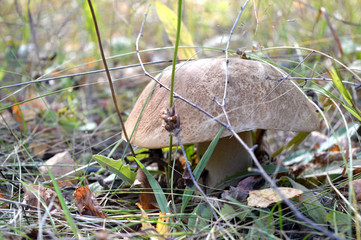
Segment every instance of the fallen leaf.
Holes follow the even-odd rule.
[[[148,216],[144,210],[144,209],[141,204],[137,203],[136,204],[141,211],[142,218],[141,221],[142,219],[141,223],[142,221],[142,226],[141,230],[144,231],[148,229],[156,230],[148,220],[149,220]]]
[[[8,206],[8,203],[5,202],[1,204],[0,203],[1,209],[5,209],[8,208],[9,204]],[[6,199],[2,194],[0,190],[0,198]]]
[[[354,190],[356,196],[356,200],[359,201],[361,200],[361,179],[356,179],[358,180],[355,180],[352,182]]]
[[[108,214],[104,214],[98,202],[93,194],[90,190],[88,186],[84,187],[85,186],[80,186],[82,187],[77,188],[74,193],[75,200],[75,204],[77,207],[80,214],[81,215],[86,215],[100,217],[104,217]]]
[[[157,224],[157,228],[156,228],[149,222],[149,218],[147,214],[141,204],[137,203],[136,204],[141,211],[142,219],[141,217],[142,226],[141,230],[148,233],[155,233],[148,237],[152,240],[161,240],[166,239],[161,234],[165,235],[163,234],[169,233],[169,226],[168,226],[163,223],[168,222],[169,222],[169,217],[167,218],[162,217],[167,214],[164,214],[160,213],[159,216]]]
[[[140,167],[137,172],[137,175],[135,180],[132,186],[139,185],[143,188],[142,192],[140,194],[140,203],[142,207],[142,208],[147,210],[150,209],[154,209],[158,208],[157,200],[156,199],[153,191],[145,174]]]
[[[51,171],[55,178],[62,176],[72,171],[77,167],[76,164],[68,151],[64,151],[66,152],[59,153],[55,155],[44,163],[44,165],[47,165],[50,171]],[[75,172],[61,179],[57,182],[59,186],[59,187],[70,186],[77,183],[78,179],[77,180],[77,175]],[[46,166],[42,166],[38,169],[43,173],[46,180],[51,180],[50,176],[48,174],[48,170]]]
[[[25,122],[26,121],[34,119],[36,115],[43,111],[45,111],[49,105],[46,100],[45,98],[39,98],[38,94],[32,92],[32,90],[31,89],[29,96],[27,96],[24,100],[24,101],[29,100],[29,101],[22,104],[16,105],[12,107],[12,111],[15,118],[17,122],[22,122],[24,118]]]
[[[43,142],[35,142],[35,141],[30,143],[30,146],[32,150],[35,155],[41,158],[43,158],[45,154],[50,148],[51,147],[47,144]]]
[[[95,234],[95,240],[101,240],[114,239],[110,237],[107,230],[106,229],[102,229],[104,230],[101,230],[96,233]]]
[[[61,206],[57,195],[55,191],[51,189],[46,187],[29,184],[23,184],[23,188],[25,193],[24,198],[24,202],[27,204],[35,207],[39,207],[44,208],[43,204],[39,202],[39,197],[45,202],[46,206],[50,206],[52,203],[52,207],[49,209],[52,210],[56,208],[61,211]]]
[[[169,233],[169,229],[170,229],[169,225],[166,223],[169,223],[169,217],[164,217],[168,215],[165,213],[160,213],[159,216],[156,227],[156,229],[158,233],[163,235],[164,236]]]
[[[323,152],[315,153],[313,158],[312,161],[312,162],[317,164],[322,165],[328,164],[335,161],[343,161],[343,154],[344,156],[345,154],[347,159],[347,154],[346,153],[342,154],[342,152],[335,150],[338,148],[339,150],[338,146],[334,145],[329,151],[325,152]],[[361,149],[357,148],[353,148],[352,151],[352,158],[355,159],[357,158],[357,152]]]
[[[334,152],[339,152],[340,151],[340,147],[339,146],[335,144],[336,145],[331,146],[329,149],[329,151]]]
[[[282,201],[282,199],[280,195],[273,189],[269,188],[267,189],[251,191],[249,192],[249,196],[247,200],[247,205],[251,207],[266,208],[272,204]],[[279,188],[278,188],[285,197],[289,199],[298,196],[302,194],[303,192],[302,190],[291,188],[281,187]]]
[[[227,197],[230,197],[235,199],[239,201],[243,201],[244,200],[248,197],[249,191],[254,189],[254,185],[258,183],[258,182],[262,179],[256,176],[251,176],[242,180],[238,183],[237,187],[234,187],[230,186],[230,190],[225,190],[222,194],[222,199],[227,199]]]

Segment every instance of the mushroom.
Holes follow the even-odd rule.
[[[225,109],[232,127],[240,136],[248,146],[252,146],[252,139],[250,130],[258,128],[263,129],[284,130],[302,132],[308,132],[319,129],[319,121],[315,108],[300,90],[288,80],[276,81],[283,78],[285,73],[278,69],[262,62],[237,58],[230,58],[228,69],[228,83]],[[226,119],[221,108],[214,99],[221,101],[223,97],[226,77],[226,62],[224,58],[215,58],[213,59],[204,59],[178,64],[176,70],[174,91],[178,94],[206,111],[219,120],[226,123]],[[129,136],[134,132],[130,142],[134,145],[151,149],[169,147],[169,133],[162,126],[160,115],[169,105],[169,91],[152,81],[146,86],[136,103],[125,124],[126,130]],[[233,175],[248,168],[252,163],[250,156],[229,131],[224,130],[218,143],[212,155],[207,164],[208,175],[205,182],[207,186],[214,186],[225,178]],[[174,103],[176,112],[180,117],[182,126],[180,137],[183,144],[198,144],[197,151],[198,156],[202,156],[212,139],[217,135],[221,126],[215,121],[187,103],[175,97]],[[158,77],[161,83],[169,87],[171,80],[171,70],[164,70]],[[175,138],[173,144],[178,144]],[[144,107],[143,114],[139,115]],[[135,128],[139,116],[139,122]]]

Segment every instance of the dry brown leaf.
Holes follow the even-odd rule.
[[[144,188],[140,194],[140,203],[143,209],[147,209],[145,210],[152,209],[156,209],[158,205],[153,191],[145,174],[140,167],[137,172],[137,175],[135,180],[132,186],[139,185],[143,188]]]
[[[50,210],[54,209],[54,207],[58,209],[59,210],[61,210],[61,206],[57,195],[55,191],[51,189],[46,187],[29,184],[23,184],[23,188],[25,193],[24,198],[24,202],[29,205],[36,207],[39,207],[44,208],[43,204],[39,202],[39,197],[44,201],[47,206],[50,206],[51,203],[53,203],[52,208],[51,206]],[[34,192],[38,194],[35,195]]]
[[[74,195],[75,199],[75,203],[77,207],[80,214],[81,215],[87,215],[100,217],[104,217],[108,214],[104,214],[98,202],[93,194],[90,190],[88,186],[84,187],[83,185],[75,190]]]
[[[238,183],[236,187],[234,187],[230,186],[230,190],[225,190],[222,194],[222,199],[227,199],[227,197],[231,197],[239,201],[242,201],[247,199],[249,191],[254,189],[254,185],[260,182],[261,178],[260,178],[256,176],[251,176],[242,180]]]
[[[355,180],[352,182],[356,198],[357,201],[360,201],[361,199],[361,179],[356,179],[358,180]]]
[[[1,209],[6,209],[8,206],[7,202],[6,204],[5,202],[1,207]],[[0,189],[0,198],[6,199],[2,194]]]
[[[77,167],[76,164],[71,156],[69,152],[65,151],[66,152],[59,153],[55,155],[44,163],[44,165],[47,165],[50,171],[51,171],[55,178],[62,176],[72,171]],[[78,182],[77,175],[76,173],[72,173],[72,174],[57,181],[59,187],[68,186],[72,186],[70,185],[75,184]],[[47,180],[51,180],[50,176],[48,175],[48,171],[46,167],[42,165],[39,169],[45,176],[46,181]]]
[[[26,100],[33,99],[25,103],[13,106],[12,109],[13,114],[17,122],[22,122],[24,117],[25,121],[26,121],[34,119],[37,114],[47,109],[48,104],[45,98],[36,98],[40,96],[39,95],[31,91],[29,95],[29,96],[22,100]]]
[[[334,145],[329,151],[325,152],[323,152],[315,153],[313,158],[312,161],[314,163],[322,165],[328,164],[335,161],[343,161],[343,157],[341,152],[336,150],[337,149],[339,149],[338,146]],[[361,149],[357,148],[353,148],[352,151],[352,158],[356,159],[357,155],[356,153]],[[347,154],[345,153],[343,154],[347,156]]]
[[[282,200],[281,196],[273,189],[271,188],[267,188],[269,189],[258,190],[249,192],[249,196],[247,200],[247,205],[251,207],[266,208],[272,204],[276,203]],[[283,195],[287,198],[292,198],[300,195],[304,192],[302,190],[291,188],[284,187],[280,187],[279,189]]]
[[[42,142],[35,142],[35,141],[30,143],[30,146],[32,150],[35,155],[41,158],[43,158],[45,154],[50,148],[51,147],[47,144]]]

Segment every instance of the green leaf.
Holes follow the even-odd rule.
[[[209,227],[211,220],[212,216],[212,212],[208,205],[204,204],[199,204],[193,211],[191,214],[191,217],[189,218],[188,225],[189,228],[194,231],[198,231],[202,229],[207,229],[207,227]]]
[[[103,167],[107,169],[113,173],[119,176],[121,179],[131,185],[134,181],[136,176],[136,173],[131,170],[129,166],[129,165],[124,164],[123,162],[119,160],[115,160],[101,155],[93,155],[94,159]]]
[[[204,154],[202,158],[194,170],[193,173],[196,181],[198,180],[205,167],[213,152],[223,131],[223,126],[219,131],[217,135],[212,141],[207,150]],[[193,193],[195,186],[191,187],[193,188],[186,187],[186,188],[183,194],[182,201],[182,207],[181,212],[183,213]]]
[[[355,117],[360,121],[361,121],[361,116],[358,111],[353,108],[348,106],[349,105],[343,104],[344,107]]]
[[[272,157],[276,157],[277,156],[283,152],[285,151],[289,151],[293,149],[299,145],[299,144],[303,142],[306,137],[311,133],[309,132],[302,132],[300,133],[299,133],[290,141],[285,145],[283,146],[278,150],[274,153],[273,152]]]
[[[77,1],[83,3],[83,5],[85,16],[85,22],[84,20],[85,27],[91,39],[97,47],[98,41],[98,40],[95,29],[94,24],[93,16],[92,16],[90,8],[87,1]],[[97,3],[96,2],[98,1],[92,1],[92,4],[95,15],[99,28],[99,29],[103,29],[101,25],[102,25],[100,19],[98,11]],[[97,51],[97,48],[94,48],[94,55],[95,53],[97,58],[99,55],[99,51]]]
[[[342,95],[346,101],[350,106],[353,106],[352,98],[350,93],[349,92],[345,87],[338,73],[335,68],[332,67],[329,71],[328,71],[332,79],[332,80],[336,87]]]
[[[147,177],[148,181],[151,186],[160,209],[162,213],[170,213],[170,212],[167,205],[167,200],[163,191],[160,185],[144,166],[138,159],[135,159],[139,166],[143,171]]]
[[[354,105],[351,94],[350,93],[346,88],[343,83],[336,69],[334,68],[330,68],[332,69],[328,70],[333,82],[338,90],[341,94],[345,100],[347,104],[342,103],[343,106],[355,117],[359,120],[361,121],[361,114],[358,108]]]
[[[79,239],[78,229],[76,224],[70,211],[66,204],[65,200],[61,192],[61,190],[50,169],[46,166],[48,172],[55,190],[57,194],[58,198],[64,213],[65,217],[73,232],[76,239]]]
[[[349,221],[352,216],[351,214],[345,214],[341,212],[337,211],[329,211],[325,216],[326,221],[330,223],[331,227],[338,232],[347,232],[349,229]]]
[[[158,16],[160,19],[167,33],[169,39],[172,43],[174,46],[176,41],[177,25],[177,15],[170,9],[166,6],[156,1],[155,3]],[[188,46],[194,46],[191,35],[186,27],[182,21],[181,27],[180,42],[181,45]],[[179,58],[184,59],[191,59],[189,58],[197,59],[197,54],[194,48],[183,48],[178,50],[178,54]]]
[[[314,194],[308,189],[307,188],[288,177],[282,177],[281,180],[287,180],[291,183],[294,188],[302,190],[304,193],[302,196],[302,204],[305,208],[307,213],[316,223],[321,224],[326,224],[325,218],[327,213],[326,209],[325,208],[318,200],[316,194]]]

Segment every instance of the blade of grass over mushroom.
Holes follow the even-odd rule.
[[[352,97],[350,93],[345,87],[341,79],[337,70],[338,69],[336,69],[332,67],[328,71],[331,77],[333,82],[338,90],[341,94],[345,100],[347,104],[343,103],[342,105],[355,117],[359,120],[361,121],[361,114],[359,109],[354,105]]]
[[[171,19],[167,19],[167,21],[163,21],[166,23],[171,22],[176,23],[176,36],[175,41],[172,41],[175,47],[174,50],[172,66],[172,74],[170,90],[170,99],[169,108],[173,108],[173,99],[174,89],[175,73],[176,63],[178,56],[178,50],[180,38],[180,34],[182,23],[181,19],[182,13],[182,0],[178,0],[178,15],[176,19],[178,21],[174,22],[175,14],[166,7],[162,5],[156,1],[158,5],[157,9],[161,8],[160,9],[168,13],[167,15],[171,17]],[[169,154],[168,160],[168,164],[167,179],[170,179],[171,175],[171,158],[172,154]],[[169,141],[169,149],[172,149],[173,141],[172,137],[170,134]],[[172,24],[172,30],[175,24]]]
[[[193,172],[194,176],[194,178],[198,181],[204,169],[214,150],[223,131],[224,127],[223,128],[222,126],[217,135],[212,141],[209,146],[207,150],[204,154],[202,158],[196,167]],[[183,213],[188,204],[189,200],[190,200],[195,187],[194,185],[192,188],[186,187],[186,188],[183,194],[182,201],[182,206],[181,213]]]
[[[170,213],[170,212],[167,205],[167,200],[163,191],[161,187],[157,181],[152,175],[136,157],[135,160],[138,164],[138,165],[143,171],[147,177],[148,181],[151,186],[158,204],[161,211],[161,212],[166,213]]]
[[[142,115],[146,105],[147,105],[148,102],[151,95],[152,95],[153,91],[155,88],[157,84],[158,83],[154,83],[154,85],[145,102],[138,117],[133,129],[132,130],[131,134],[129,138],[129,140],[126,145],[123,156],[122,155],[122,159],[124,159],[126,151],[127,151],[128,147],[131,143],[130,143],[136,128]],[[162,73],[161,72],[158,76],[161,77],[162,75]],[[135,156],[134,156],[132,157],[137,157]],[[155,77],[157,78],[157,76]]]
[[[178,1],[178,20],[176,14],[170,9],[166,6],[157,1],[155,2],[157,13],[166,31],[170,41],[175,45],[178,38],[182,45],[189,46],[194,46],[191,34],[186,27],[182,22],[180,17],[179,12],[182,8],[182,4],[179,3],[182,1]],[[183,48],[178,51],[178,56],[183,59],[191,59],[189,58],[197,59],[197,54],[194,48]],[[177,25],[182,27],[179,31]],[[178,32],[181,31],[179,37],[177,32]]]
[[[124,181],[129,184],[132,184],[134,181],[136,176],[136,172],[134,172],[130,169],[129,165],[123,164],[124,163],[120,160],[116,160],[100,155],[93,155],[94,159],[103,167],[107,169],[113,173],[117,175]]]
[[[70,211],[67,206],[64,198],[62,195],[61,190],[58,185],[50,169],[46,166],[48,173],[51,179],[53,185],[57,194],[60,203],[65,215],[65,217],[67,221],[70,226],[72,231],[77,239],[79,239],[80,236],[78,234],[78,229],[70,212]]]

